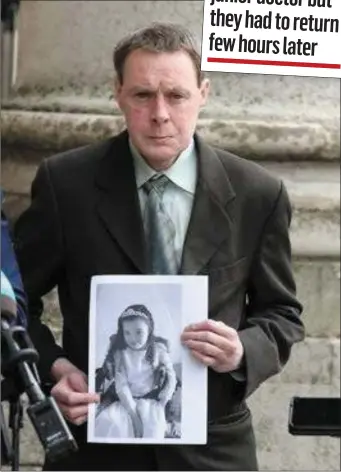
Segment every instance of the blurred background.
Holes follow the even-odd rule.
[[[340,440],[323,437],[293,437],[287,431],[289,403],[292,395],[313,396],[340,396],[340,80],[318,78],[260,75],[211,73],[212,91],[208,105],[199,117],[198,130],[208,142],[258,162],[284,179],[293,204],[293,218],[291,231],[294,265],[299,297],[306,308],[303,315],[307,330],[307,339],[295,347],[291,360],[282,373],[268,381],[251,398],[249,402],[254,418],[261,470],[340,470]],[[2,165],[1,186],[5,193],[4,208],[12,222],[28,204],[30,186],[40,160],[54,153],[102,139],[123,130],[124,124],[112,95],[113,70],[112,51],[117,41],[129,31],[156,21],[169,21],[187,25],[201,42],[203,11],[203,0],[177,1],[74,1],[2,0],[2,8],[9,3],[19,11],[9,20],[2,17],[1,45]],[[42,450],[29,423],[22,435],[21,460],[23,469],[39,468],[42,461]],[[47,298],[46,317],[59,337],[60,323],[57,298],[53,292]]]

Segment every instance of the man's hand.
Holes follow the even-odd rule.
[[[90,403],[99,402],[100,398],[98,394],[94,394],[88,393],[87,376],[75,366],[65,359],[58,359],[54,364],[52,368],[52,375],[56,378],[57,382],[55,386],[51,389],[51,394],[56,401],[61,411],[68,421],[77,425],[79,425],[86,421],[88,413],[88,406]]]
[[[218,322],[213,320],[207,320],[200,323],[189,325],[183,332],[181,338],[182,342],[190,349],[193,356],[197,359],[217,372],[221,373],[233,371],[239,368],[244,354],[244,349],[236,330],[228,326],[222,322]]]

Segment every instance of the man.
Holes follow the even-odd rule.
[[[79,453],[57,464],[45,464],[45,470],[257,470],[257,462],[251,416],[244,400],[266,379],[280,371],[288,360],[292,344],[303,339],[304,331],[300,318],[302,308],[296,297],[291,265],[288,229],[291,215],[287,193],[282,183],[255,164],[207,145],[195,132],[198,115],[208,96],[209,84],[200,71],[200,58],[188,33],[177,26],[158,24],[140,31],[125,39],[115,48],[114,61],[117,76],[116,99],[126,119],[127,131],[108,140],[47,159],[40,166],[32,188],[32,205],[20,219],[16,228],[17,251],[30,302],[30,333],[41,355],[40,372],[53,382],[52,392],[65,416],[73,425],[73,432],[80,447]],[[209,320],[186,328],[182,335],[182,341],[196,358],[208,366],[208,444],[204,446],[98,445],[86,443],[86,422],[88,403],[99,401],[97,394],[87,393],[89,292],[91,276],[98,274],[147,274],[152,273],[209,274]],[[64,323],[62,348],[57,346],[49,329],[40,320],[42,309],[41,297],[57,285]]]

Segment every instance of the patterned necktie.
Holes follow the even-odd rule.
[[[165,189],[170,180],[164,175],[156,175],[146,182],[143,187],[147,194],[147,198],[145,214],[145,226],[149,266],[152,274],[176,274],[178,269],[177,266],[175,246],[175,235],[176,233],[174,225],[167,212],[162,201],[162,197]]]

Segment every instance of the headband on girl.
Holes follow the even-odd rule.
[[[147,315],[141,311],[135,310],[133,308],[129,308],[122,313],[120,317],[122,319],[129,317],[140,317],[148,321],[149,321],[149,319]]]

